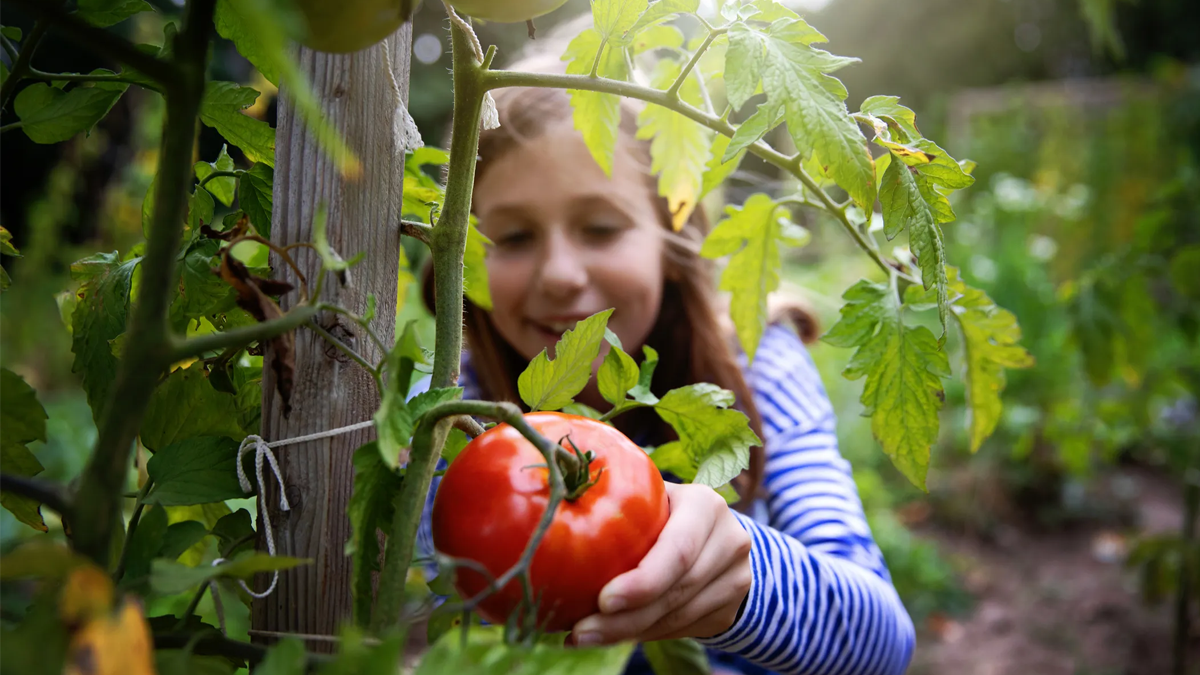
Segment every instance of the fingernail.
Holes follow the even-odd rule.
[[[598,633],[592,632],[576,633],[575,642],[577,646],[595,646],[601,644],[602,640],[602,636]]]
[[[603,596],[600,601],[600,607],[602,612],[607,613],[614,613],[620,611],[626,607],[626,598],[616,595],[610,595],[608,596]]]

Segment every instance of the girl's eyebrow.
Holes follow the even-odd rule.
[[[536,222],[537,218],[536,210],[522,203],[511,203],[507,204],[501,204],[478,215],[481,224],[488,220],[496,219],[505,222],[510,222],[514,221],[523,222]]]
[[[572,201],[571,210],[573,215],[579,214],[588,215],[598,211],[614,213],[632,221],[634,214],[620,202],[601,194],[593,194],[584,196]]]

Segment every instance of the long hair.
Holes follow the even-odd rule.
[[[645,177],[645,185],[656,205],[659,221],[665,232],[664,288],[658,315],[645,343],[657,351],[660,359],[652,383],[652,392],[661,397],[671,389],[700,382],[710,382],[735,393],[735,407],[747,415],[752,429],[762,438],[762,420],[736,358],[736,336],[718,311],[713,262],[699,256],[700,246],[711,227],[703,208],[697,207],[679,233],[673,232],[667,200],[658,195],[652,171],[649,142],[635,138],[640,103],[622,98],[617,152],[628,152]],[[504,88],[493,92],[500,123],[499,128],[481,132],[476,175],[477,182],[495,162],[512,149],[551,130],[572,124],[572,110],[567,92],[551,88]],[[485,398],[522,404],[516,388],[516,381],[528,362],[496,332],[487,311],[466,300],[464,336],[480,391]],[[560,28],[545,39],[539,36],[537,48],[510,66],[516,71],[563,72],[565,67],[557,58],[566,42],[558,36],[578,34],[585,26],[580,19]],[[657,445],[676,439],[675,431],[649,408],[628,412],[613,421],[619,430],[644,444]],[[751,448],[749,468],[734,480],[735,489],[742,498],[738,508],[748,508],[761,485],[764,463],[762,447]],[[806,342],[816,337],[817,323],[807,311],[795,306],[782,310]],[[424,289],[427,306],[433,307],[432,273],[426,268]]]

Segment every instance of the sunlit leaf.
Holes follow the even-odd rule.
[[[843,373],[850,380],[866,377],[861,399],[866,415],[870,416],[872,431],[896,466],[911,482],[924,490],[931,445],[936,441],[939,427],[938,414],[944,397],[941,379],[949,376],[949,364],[932,333],[923,326],[909,327],[902,322],[897,294],[888,286],[863,280],[851,287],[842,297],[846,302],[841,311],[842,318],[822,339],[836,346],[857,349]]]
[[[220,153],[214,162],[197,162],[194,166],[195,174],[198,180],[202,181],[209,176],[218,171],[233,171],[235,167],[233,160],[227,152],[227,146],[223,145]],[[227,207],[232,205],[236,187],[236,178],[232,176],[222,176],[208,181],[205,186],[208,191]]]
[[[671,390],[654,406],[658,415],[675,429],[679,439],[676,443],[695,469],[694,482],[715,488],[728,482],[748,466],[750,448],[762,442],[750,427],[748,418],[742,412],[727,408],[734,403],[734,394],[713,384],[700,383]]]
[[[693,639],[675,639],[647,642],[643,644],[643,651],[655,675],[708,675],[712,672],[705,647]]]
[[[267,163],[257,163],[239,177],[237,194],[239,207],[245,212],[254,228],[262,237],[269,237],[271,232],[273,207],[273,167]]]
[[[611,174],[620,118],[620,99],[617,95],[578,90],[569,90],[575,128],[579,131],[593,158],[606,174]],[[562,58],[568,62],[567,74],[589,74],[596,59],[596,55],[601,46],[601,36],[595,29],[587,29],[572,40]],[[620,49],[606,44],[601,55],[597,72],[599,76],[621,80],[628,79],[627,66]]]
[[[118,23],[138,13],[149,11],[153,11],[153,7],[144,0],[78,0],[76,16],[101,27],[107,27]]]
[[[657,0],[649,5],[629,31],[628,35],[638,35],[646,28],[657,25],[664,21],[671,19],[680,14],[693,14],[698,12],[700,1],[696,0]]]
[[[489,311],[493,308],[486,265],[487,247],[493,245],[491,241],[479,231],[472,221],[468,226],[467,238],[463,261],[464,293],[469,300],[478,307]]]
[[[696,207],[701,193],[705,169],[710,157],[711,132],[698,123],[662,106],[651,105],[645,107],[638,116],[637,138],[650,140],[651,171],[658,176],[658,192],[667,199],[674,229],[680,231]],[[658,62],[653,77],[652,86],[666,90],[682,73],[682,64],[670,58]],[[679,89],[679,96],[684,102],[697,106],[702,104],[698,80],[690,76]]]
[[[926,289],[936,288],[941,324],[944,332],[948,313],[948,305],[945,243],[938,216],[914,176],[915,170],[898,161],[891,161],[883,177],[880,195],[886,234],[892,239],[902,228],[908,231],[912,251],[922,272],[922,281]]]
[[[448,672],[457,675],[483,675],[493,673],[504,673],[508,675],[541,675],[545,673],[586,673],[590,675],[617,675],[623,672],[634,645],[630,641],[609,647],[573,648],[541,642],[530,648],[505,645],[500,626],[472,626],[464,644],[458,631],[447,631],[425,654],[413,675],[441,675]]]
[[[239,423],[236,396],[215,390],[209,383],[202,363],[194,363],[191,367],[175,369],[153,393],[143,417],[140,434],[143,444],[151,450],[158,450],[176,442],[199,436],[223,436],[239,440],[246,435]]]
[[[240,486],[237,474],[238,442],[228,438],[209,436],[187,438],[167,446],[151,457],[146,467],[149,476],[155,480],[154,488],[144,500],[147,503],[165,505],[185,505],[205,504],[247,496]]]
[[[607,309],[577,323],[574,329],[565,331],[555,347],[555,358],[551,360],[544,349],[518,377],[518,387],[521,398],[531,410],[558,410],[571,401],[586,385],[592,374],[592,365],[597,357],[608,319],[614,310]]]
[[[252,88],[239,86],[235,82],[209,82],[206,87],[199,115],[204,124],[215,129],[230,143],[238,147],[253,162],[260,162],[273,167],[275,152],[275,131],[267,123],[244,115],[243,110],[253,105],[260,93]]]
[[[284,570],[311,563],[311,561],[284,556],[271,556],[261,553],[243,553],[233,560],[213,566],[207,565],[192,567],[161,559],[154,560],[152,566],[151,586],[155,593],[162,595],[173,595],[184,592],[210,579],[221,577],[248,579],[257,573]]]
[[[618,405],[625,401],[627,392],[638,384],[639,374],[638,366],[631,356],[624,352],[616,336],[606,329],[607,337],[610,343],[610,350],[606,355],[597,375],[597,382],[601,394],[606,400],[614,405]]]
[[[632,29],[648,6],[648,0],[593,0],[592,5],[593,22],[595,29],[602,39],[614,42],[623,42],[628,32]]]
[[[78,293],[79,301],[72,315],[72,350],[75,356],[71,372],[82,374],[84,389],[95,420],[99,421],[104,406],[109,400],[108,393],[115,381],[118,362],[113,355],[109,342],[125,331],[129,295],[133,273],[141,258],[135,258],[122,262],[116,252],[96,254],[72,264],[71,270],[73,278],[85,280]]]

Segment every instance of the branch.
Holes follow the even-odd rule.
[[[38,27],[45,23],[52,23],[75,41],[138,71],[159,82],[167,90],[184,86],[179,67],[139,50],[130,42],[116,34],[95,26],[68,12],[58,3],[41,0],[9,0],[39,19],[31,33],[27,44],[32,42]],[[193,15],[206,15],[211,26],[212,7],[216,0],[198,0],[199,9],[188,11]],[[14,63],[14,69],[5,85],[6,89],[19,78]],[[26,49],[22,49],[23,56]]]
[[[124,573],[130,549],[130,544],[138,527],[145,505],[144,501],[154,484],[154,478],[147,477],[146,481],[136,495],[136,505],[127,530],[118,564],[112,575],[114,582],[120,581]]]
[[[678,100],[678,92],[681,87],[702,56],[717,37],[726,33],[726,28],[710,29],[705,39],[693,54],[675,81],[668,89],[666,93],[668,97]]]
[[[113,528],[120,526],[120,502],[135,440],[152,393],[174,352],[166,317],[175,277],[174,268],[185,217],[186,195],[192,179],[192,151],[196,133],[196,121],[205,84],[205,66],[216,0],[192,0],[186,5],[182,31],[176,36],[174,64],[166,64],[137,51],[128,42],[83,22],[40,0],[16,0],[37,14],[51,16],[57,24],[73,28],[72,35],[81,42],[111,46],[117,54],[127,49],[137,56],[128,62],[144,72],[147,58],[153,71],[148,74],[166,78],[166,111],[152,220],[141,268],[141,289],[127,329],[128,343],[120,361],[113,389],[100,415],[99,432],[94,451],[82,475],[72,519],[75,549],[107,569]]]
[[[69,515],[71,511],[71,500],[63,487],[54,483],[16,475],[0,473],[0,492],[6,492],[26,497],[36,501],[50,508],[61,515]]]
[[[317,315],[322,307],[317,305],[301,305],[292,309],[281,317],[264,322],[236,328],[223,332],[213,333],[184,340],[174,339],[167,358],[168,364],[191,358],[199,357],[205,353],[243,347],[255,342],[261,342],[292,330],[308,322]]]
[[[314,331],[326,341],[354,361],[372,376],[380,393],[384,390],[382,379],[379,370],[353,349],[323,328],[313,320],[307,323],[307,327]]]
[[[565,468],[570,472],[578,467],[576,457],[532,428],[516,405],[504,402],[472,401],[451,401],[434,406],[421,417],[413,437],[412,451],[402,487],[395,503],[396,518],[389,534],[384,568],[381,574],[377,599],[372,616],[372,630],[378,632],[396,625],[403,605],[405,579],[412,557],[416,529],[429,488],[429,480],[440,453],[431,452],[440,446],[448,429],[447,419],[460,415],[482,416],[507,423],[518,431],[536,447],[545,459],[549,470],[550,495],[545,512],[518,562],[493,582],[483,592],[463,603],[468,608],[474,607],[488,595],[504,587],[519,574],[527,571],[534,552],[552,522],[558,506],[567,495],[560,461],[572,463]]]
[[[49,20],[42,19],[37,21],[24,41],[18,57],[14,62],[8,77],[0,88],[0,108],[7,107],[16,87],[29,69],[32,58],[49,27]],[[49,4],[48,2],[38,4]]]
[[[155,633],[153,637],[155,649],[183,649],[191,645],[195,654],[202,655],[227,656],[248,660],[252,665],[259,663],[266,657],[268,647],[230,639],[216,633],[197,638],[195,633],[183,632],[170,632],[168,633]],[[322,665],[334,662],[335,655],[306,653],[306,670],[311,671]]]
[[[400,228],[403,235],[408,236],[423,242],[426,246],[430,245],[431,234],[433,228],[427,224],[417,221],[401,220]]]
[[[104,74],[56,73],[44,72],[31,67],[25,77],[28,79],[53,82],[57,81],[68,82],[111,82],[132,84],[148,88],[161,93],[162,89],[141,79],[120,73]]]
[[[198,187],[202,187],[212,180],[222,177],[231,177],[238,178],[247,171],[242,170],[234,170],[232,171],[215,171],[207,176],[199,182]]]
[[[509,87],[528,87],[574,89],[608,93],[644,101],[665,107],[717,132],[732,137],[736,129],[728,122],[668,95],[668,91],[660,90],[614,79],[576,75],[532,73],[513,71],[489,71],[483,75],[486,89]],[[817,196],[822,207],[837,219],[841,226],[882,270],[890,274],[897,271],[866,240],[836,203],[802,167],[798,156],[784,155],[760,140],[749,147],[755,155],[795,176],[807,188]],[[902,274],[909,282],[918,283],[912,277]]]

